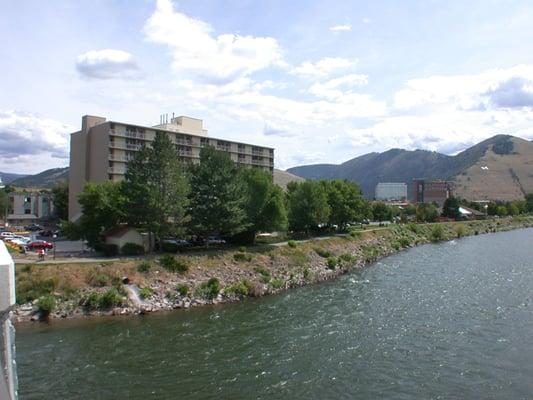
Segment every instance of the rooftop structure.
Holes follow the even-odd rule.
[[[120,181],[124,178],[127,166],[127,162],[133,158],[136,152],[153,141],[157,132],[165,132],[174,144],[181,162],[199,163],[201,147],[212,146],[219,150],[227,152],[235,163],[247,167],[259,168],[272,173],[274,168],[274,148],[265,147],[213,138],[209,137],[207,131],[203,127],[202,120],[184,116],[173,117],[169,119],[168,115],[161,116],[159,125],[149,127],[114,121],[108,121],[103,117],[86,115],[82,117],[82,127],[80,131],[71,134],[70,166],[69,171],[69,220],[76,221],[81,215],[81,208],[77,200],[77,196],[83,189],[86,182]]]

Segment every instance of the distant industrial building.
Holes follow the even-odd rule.
[[[413,179],[413,199],[414,203],[437,203],[441,208],[447,199],[454,196],[454,183],[450,181],[436,180],[432,181],[428,181],[421,179]]]
[[[106,121],[106,117],[82,116],[82,127],[80,131],[71,134],[69,181],[69,220],[76,221],[81,215],[81,208],[78,202],[77,197],[82,191],[86,182],[121,181],[126,173],[127,164],[142,147],[149,146],[154,139],[157,132],[165,133],[175,146],[179,159],[175,161],[198,163],[201,147],[212,146],[219,150],[227,152],[235,163],[247,167],[259,168],[273,174],[274,166],[274,148],[235,142],[209,137],[202,120],[184,116],[172,117],[169,122],[168,116],[161,116],[159,125],[149,127],[113,121]]]
[[[404,201],[407,197],[407,185],[404,183],[394,183],[387,182],[383,183],[377,183],[375,190],[375,199],[383,201]]]
[[[51,193],[43,191],[24,192],[20,192],[11,192],[8,194],[7,215],[7,222],[11,225],[27,225],[27,224],[49,219],[53,217],[54,207]]]

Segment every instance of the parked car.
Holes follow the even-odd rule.
[[[206,242],[208,245],[213,244],[225,244],[226,242],[225,240],[217,236],[208,236],[206,240]]]
[[[30,242],[25,246],[30,250],[47,249],[51,249],[53,248],[53,244],[49,242],[42,240],[38,240]]]
[[[39,231],[43,229],[43,227],[37,224],[29,224],[31,225],[24,226],[24,229],[28,231]]]
[[[5,231],[0,233],[0,239],[3,240],[10,238],[14,238],[15,235],[11,232]]]
[[[190,242],[184,239],[175,239],[169,238],[163,240],[163,243],[172,244],[173,244],[179,247],[183,247],[190,246],[191,244]]]

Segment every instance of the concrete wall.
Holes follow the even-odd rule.
[[[14,329],[8,317],[8,313],[11,306],[15,305],[15,273],[13,261],[6,248],[4,243],[0,240],[0,365],[0,399],[4,400],[17,399],[17,388],[16,365],[14,358]]]

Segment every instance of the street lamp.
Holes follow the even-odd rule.
[[[53,258],[55,261],[56,255],[56,242],[57,234],[54,233],[52,236],[53,240]]]

